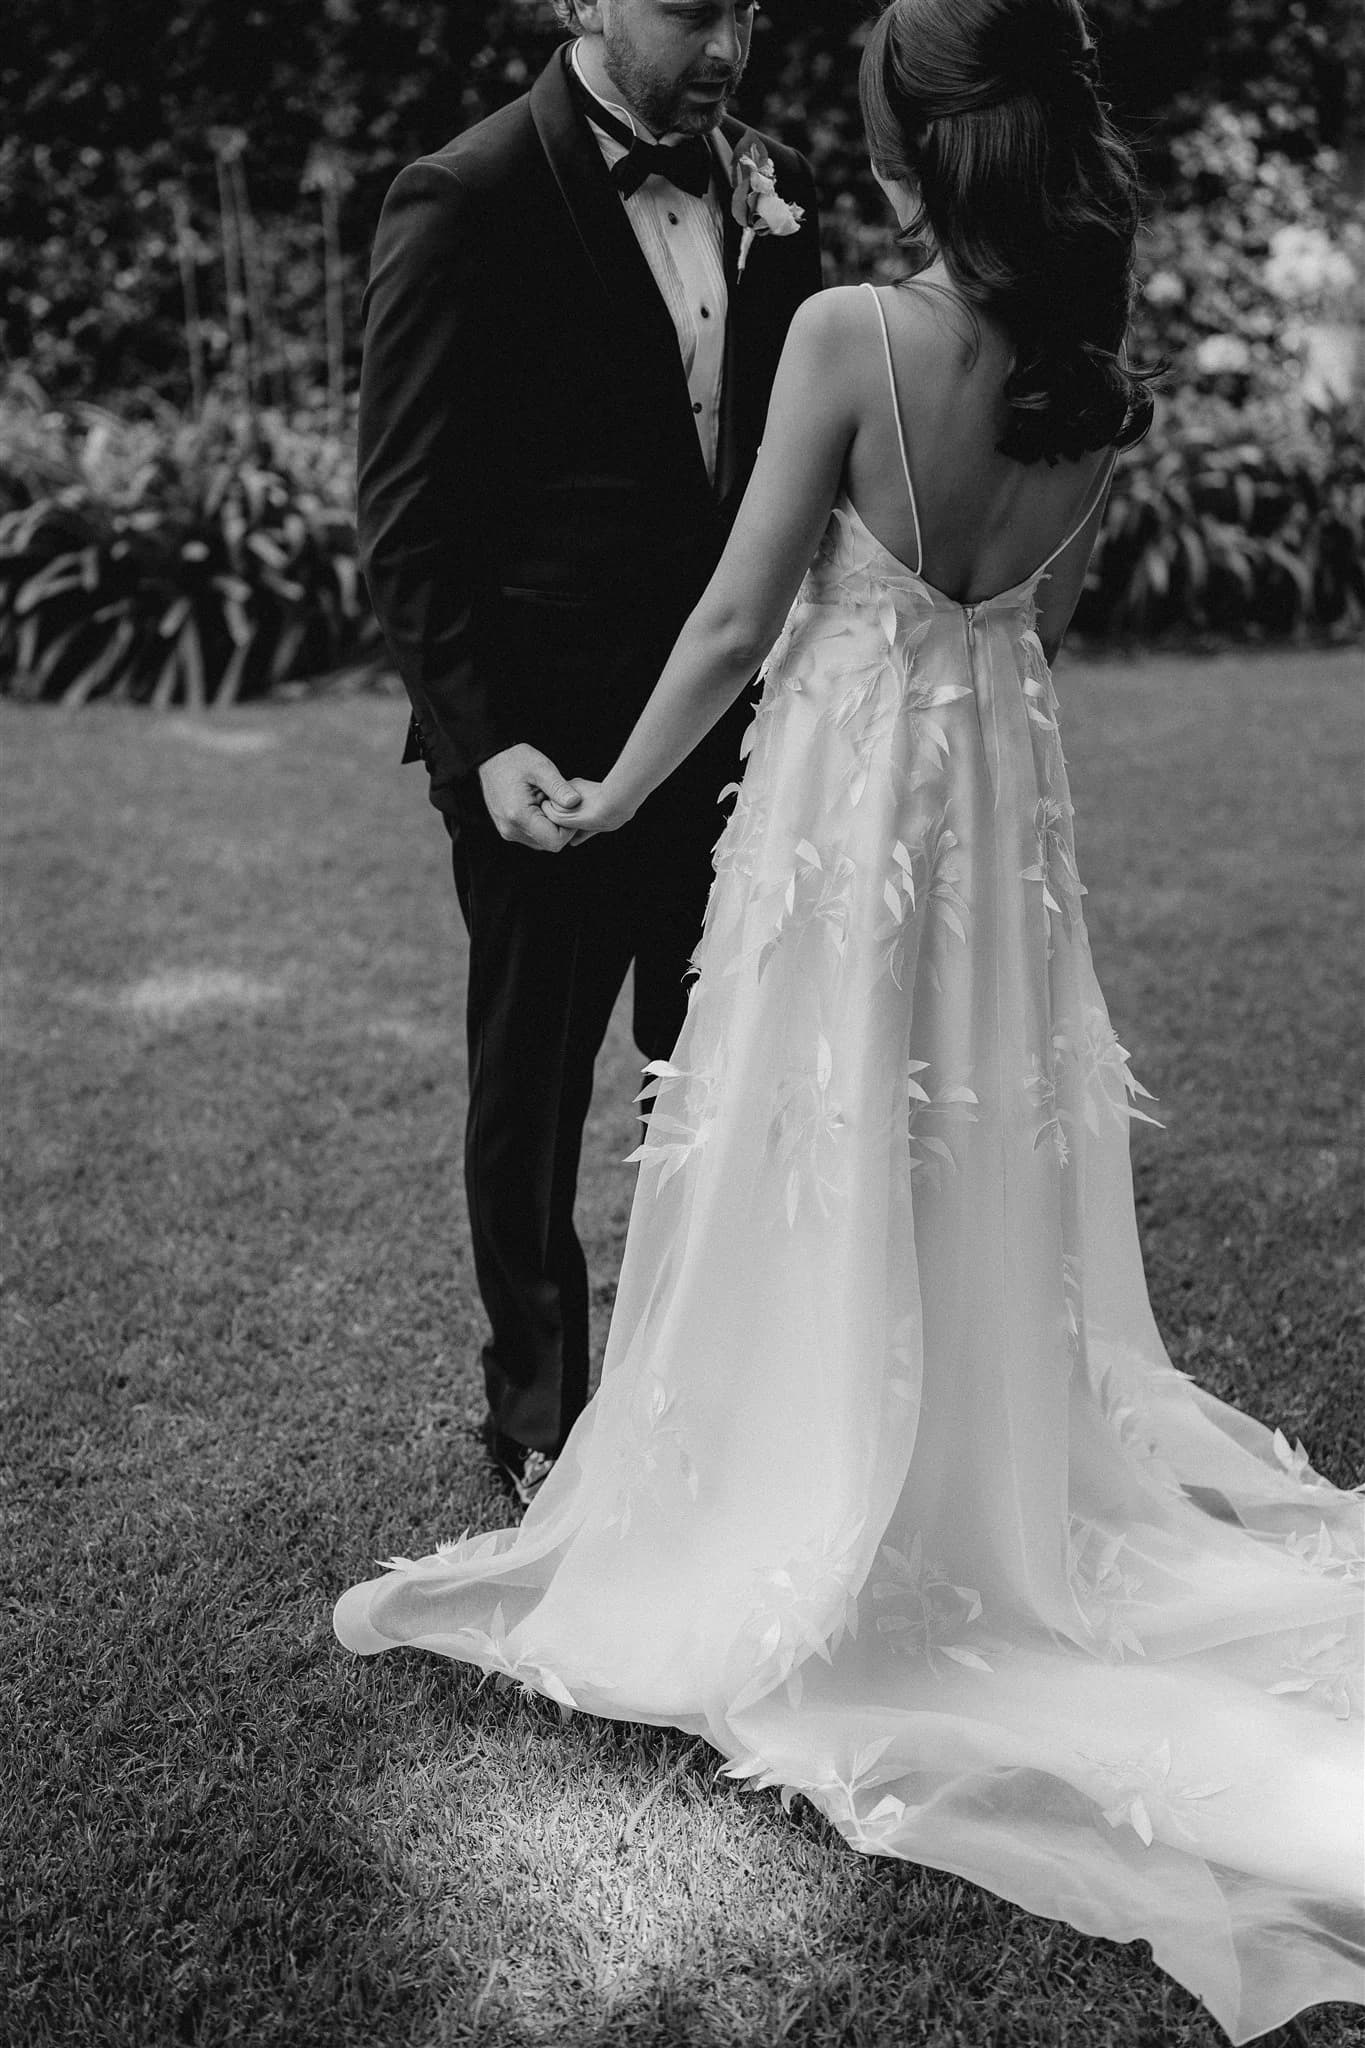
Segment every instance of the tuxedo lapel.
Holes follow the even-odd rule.
[[[704,489],[708,487],[675,329],[587,121],[577,105],[567,77],[568,45],[557,53],[533,86],[529,101],[536,130],[575,231],[611,309],[613,331],[618,340],[623,401],[632,393],[663,431],[666,457],[675,476],[696,470]]]

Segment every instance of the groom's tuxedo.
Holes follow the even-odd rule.
[[[372,601],[413,704],[406,759],[423,759],[455,845],[456,882],[470,934],[470,1113],[465,1165],[477,1268],[494,1335],[484,1355],[491,1411],[501,1432],[554,1451],[587,1397],[587,1281],[571,1218],[578,1152],[596,1052],[627,968],[635,962],[635,1035],[648,1057],[668,1052],[685,1012],[683,977],[701,925],[722,784],[734,779],[745,708],[727,717],[624,831],[552,857],[500,840],[483,806],[477,767],[519,741],[538,747],[564,773],[600,778],[612,763],[718,559],[757,450],[777,363],[794,309],[820,285],[814,188],[802,157],[771,142],[781,194],[808,209],[799,234],[755,239],[742,274],[724,169],[744,129],[727,120],[716,148],[728,309],[715,483],[707,474],[676,331],[574,86],[566,47],[526,96],[400,173],[383,208],[367,297],[360,425],[360,550]]]

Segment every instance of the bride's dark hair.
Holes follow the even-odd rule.
[[[1014,361],[1004,389],[1010,410],[999,450],[1020,461],[1071,459],[1105,446],[1129,446],[1146,431],[1153,410],[1148,373],[1131,370],[1119,359],[1131,308],[1140,191],[1134,160],[1098,98],[1095,47],[1077,0],[892,0],[871,30],[860,68],[860,99],[873,165],[882,177],[918,187],[921,210],[906,230],[907,240],[928,232],[967,306],[1000,322],[1014,346]]]

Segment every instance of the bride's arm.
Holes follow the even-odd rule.
[[[847,363],[846,290],[832,290],[805,301],[793,320],[775,381],[762,446],[727,547],[709,584],[685,625],[668,662],[616,762],[597,791],[586,785],[585,810],[563,813],[561,823],[587,832],[612,829],[628,820],[652,791],[682,762],[750,680],[774,643],[826,525],[856,422]]]

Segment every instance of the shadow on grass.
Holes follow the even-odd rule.
[[[784,1814],[775,1794],[757,1795],[717,1775],[719,1758],[676,1732],[561,1717],[548,1703],[456,1673],[449,1692],[454,1749],[393,1766],[369,1805],[376,1837],[397,1857],[457,1969],[443,1997],[431,2041],[487,2042],[490,2048],[666,2048],[763,2048],[780,2041],[868,2048],[1008,2048],[1081,2048],[1212,2048],[1222,2038],[1195,2003],[1152,1965],[1146,1948],[1117,1948],[1033,1917],[945,1873],[857,1855],[804,1800]],[[397,1653],[424,1713],[429,1699],[420,1653]]]
[[[394,1725],[423,1726],[433,1741],[441,1713],[438,1679],[397,1673],[379,1692],[338,1656],[319,1587],[307,1605],[263,1605],[228,1526],[208,1527],[195,1510],[150,1520],[125,1515],[122,1534],[68,1553],[68,1584],[28,1613],[26,1665],[13,1697],[23,1739],[7,1789],[27,1821],[8,1957],[3,2036],[8,2044],[227,2042],[277,2043],[414,2042],[451,1972],[440,1943],[425,1935],[422,1903],[351,1812],[356,1779],[384,1776],[395,1751]],[[241,1506],[273,1550],[270,1503],[245,1499]],[[290,1576],[285,1545],[276,1551],[284,1579]]]

